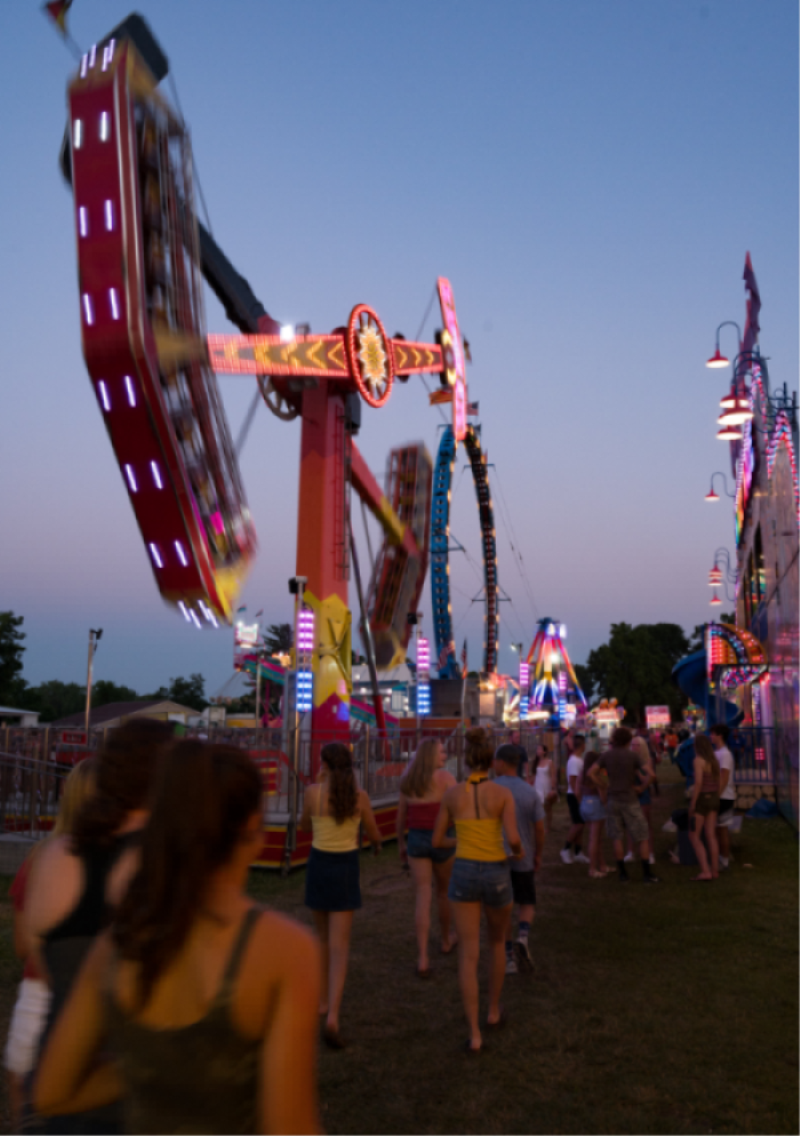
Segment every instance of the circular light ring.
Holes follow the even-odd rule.
[[[349,368],[361,396],[367,404],[375,408],[380,408],[388,402],[394,379],[394,362],[392,346],[379,317],[368,305],[360,304],[354,307],[348,320],[346,340]],[[368,370],[369,365],[364,354],[373,356],[372,375]]]
[[[461,674],[453,636],[449,573],[449,520],[451,488],[457,445],[452,428],[449,424],[442,433],[434,473],[431,518],[431,586],[434,632],[437,655],[435,662],[438,667],[440,678],[460,678]],[[499,594],[494,519],[486,464],[477,433],[469,427],[464,441],[470,461],[475,487],[481,524],[485,603],[484,620],[484,649],[483,670],[488,673],[496,673],[498,649]]]

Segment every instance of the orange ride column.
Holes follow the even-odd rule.
[[[312,775],[317,774],[320,743],[331,740],[349,741],[349,706],[352,687],[351,670],[351,616],[348,603],[349,552],[348,541],[348,456],[350,441],[345,425],[345,392],[340,383],[320,378],[315,387],[303,392],[300,474],[298,509],[297,575],[306,577],[304,601],[315,613],[314,685],[312,719]]]

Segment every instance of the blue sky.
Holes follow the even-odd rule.
[[[727,376],[704,369],[718,322],[744,319],[743,263],[749,249],[763,298],[761,344],[774,382],[796,387],[798,359],[798,13],[790,0],[471,2],[213,3],[140,0],[139,7],[169,56],[215,236],[273,315],[323,332],[341,324],[357,301],[373,305],[390,331],[416,335],[438,274],[449,276],[474,360],[468,375],[493,469],[494,504],[502,496],[510,521],[497,516],[499,579],[513,601],[502,605],[501,668],[513,666],[509,642],[531,641],[537,616],[565,620],[575,661],[606,639],[611,622],[674,621],[688,630],[709,615],[707,576],[717,546],[733,547],[733,519],[726,500],[711,508],[703,500],[712,470],[729,469],[728,450],[715,439],[715,417]],[[5,350],[0,402],[0,607],[25,615],[27,680],[83,681],[88,627],[104,627],[95,675],[150,690],[174,675],[200,671],[213,693],[231,672],[232,632],[199,634],[160,600],[81,357],[71,197],[55,166],[73,60],[33,1],[0,7],[0,74],[6,109],[4,175],[0,181],[0,316]],[[242,459],[243,476],[262,546],[242,601],[272,622],[290,618],[287,579],[294,571],[299,423],[283,424],[260,408]],[[359,447],[381,476],[390,447],[419,437],[435,453],[439,417],[413,379],[380,412],[364,408]],[[458,476],[451,527],[470,555],[452,558],[456,638],[469,637],[471,664],[480,657],[479,535],[469,474]],[[130,11],[116,0],[75,0],[68,22],[76,42],[86,48]],[[249,379],[219,379],[234,435],[252,395]],[[208,330],[228,331],[222,309],[208,295]],[[723,328],[722,350],[732,355],[735,335]],[[435,308],[422,331],[429,338],[437,327]]]

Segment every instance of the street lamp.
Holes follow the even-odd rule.
[[[719,333],[722,327],[730,325],[736,327],[737,331],[737,343],[741,343],[741,333],[737,323],[734,321],[724,321],[716,328],[716,343],[714,355],[707,360],[706,366],[713,369],[723,368],[729,364],[729,360],[720,353],[719,342]]]
[[[714,478],[717,476],[722,476],[725,486],[725,494],[731,499],[735,499],[735,494],[729,493],[727,485],[727,480],[723,471],[716,471],[711,475],[710,492],[705,496],[705,500],[710,503],[714,503],[719,501],[720,497],[714,490]]]
[[[87,678],[87,692],[85,714],[85,729],[87,736],[87,745],[90,720],[92,687],[93,669],[93,658],[103,633],[102,629],[90,629],[89,636]]]

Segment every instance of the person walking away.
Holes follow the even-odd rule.
[[[583,779],[584,763],[585,739],[582,734],[576,734],[572,742],[573,750],[567,761],[566,771],[567,777],[567,802],[572,823],[564,847],[561,851],[561,860],[568,865],[574,861],[589,864],[589,858],[582,852],[581,841],[584,825],[580,807],[581,791]]]
[[[591,751],[584,755],[584,772],[580,805],[582,818],[590,827],[589,854],[590,865],[588,875],[594,879],[605,878],[611,870],[605,861],[603,840],[607,811],[606,806],[601,799],[600,790],[591,777],[591,769],[600,754],[596,751]],[[603,786],[607,788],[607,774],[603,773]]]
[[[624,860],[623,831],[630,832],[634,841],[639,847],[645,883],[659,883],[659,879],[652,872],[649,860],[648,833],[647,824],[638,801],[638,792],[649,784],[652,777],[652,770],[647,771],[642,757],[631,748],[632,733],[625,727],[616,727],[611,736],[611,747],[597,757],[590,771],[591,778],[600,791],[601,799],[607,796],[608,808],[608,829],[614,845],[619,878],[622,883],[629,880]],[[603,787],[602,770],[608,773],[608,790]],[[645,776],[640,780],[637,775],[641,769]]]
[[[73,833],[53,840],[33,864],[23,916],[32,953],[46,975],[53,996],[41,1041],[42,1050],[68,997],[85,958],[98,935],[108,926],[113,909],[122,897],[137,865],[142,833],[148,817],[148,804],[156,769],[173,737],[173,724],[139,717],[110,732],[96,758],[95,787],[76,817]],[[45,1132],[106,1133],[120,1131],[121,1111],[116,1103],[91,1112],[61,1117],[51,1112],[45,1124]]]
[[[697,882],[709,881],[718,877],[718,846],[716,833],[720,802],[720,765],[710,738],[700,735],[695,738],[694,784],[689,806],[689,835],[701,872],[692,879]],[[706,846],[702,843],[704,834]]]
[[[53,840],[72,835],[77,815],[94,788],[95,760],[89,757],[72,768],[64,782],[58,812],[52,830],[44,840],[36,844],[19,869],[8,892],[14,906],[14,951],[24,963],[23,975],[10,1023],[5,1052],[5,1063],[8,1076],[9,1103],[12,1116],[12,1129],[17,1132],[22,1124],[24,1101],[24,1080],[33,1069],[39,1042],[49,1010],[51,994],[43,973],[39,970],[26,934],[24,915],[26,889],[34,861]]]
[[[728,826],[733,817],[736,800],[735,775],[735,764],[733,756],[727,745],[729,729],[725,723],[712,726],[709,732],[720,769],[720,804],[717,825],[717,834],[719,850],[718,860],[720,868],[727,869],[730,863],[730,839]]]
[[[141,850],[141,863],[111,927],[93,947],[44,1054],[34,1093],[40,1111],[62,1110],[84,1102],[122,1098],[127,1132],[264,1133],[320,1132],[316,1098],[317,1011],[319,987],[319,949],[312,933],[288,917],[262,909],[246,895],[247,870],[263,844],[262,784],[258,769],[243,749],[183,739],[165,756]],[[102,1059],[107,1048],[117,1057],[113,1063]]]
[[[509,860],[513,901],[517,908],[517,939],[511,939],[511,919],[509,923],[505,944],[506,958],[506,974],[533,971],[533,963],[529,946],[529,936],[535,913],[536,896],[535,889],[535,873],[540,868],[545,836],[544,827],[544,807],[538,794],[523,778],[528,755],[520,745],[504,744],[497,749],[494,760],[495,784],[508,789],[514,799],[515,817],[523,852],[521,858]],[[507,855],[511,856],[510,844],[505,843]]]
[[[415,924],[418,952],[416,972],[419,977],[428,978],[432,973],[429,960],[429,938],[432,890],[435,885],[440,928],[442,953],[449,954],[455,947],[455,935],[451,928],[451,912],[447,892],[452,869],[454,848],[433,849],[431,842],[435,822],[444,793],[457,783],[455,778],[444,768],[447,754],[439,739],[430,738],[420,743],[413,761],[401,782],[397,814],[397,839],[401,860],[407,852],[415,894]]]
[[[552,813],[558,795],[555,783],[554,764],[546,745],[539,743],[535,747],[532,767],[531,771],[534,779],[533,784],[544,805],[546,817],[546,833],[550,832],[552,825]]]
[[[299,829],[313,832],[312,845],[306,876],[305,903],[311,909],[322,947],[322,975],[319,1013],[325,1016],[323,1039],[331,1049],[344,1049],[346,1044],[339,1032],[340,1011],[347,972],[354,911],[361,908],[359,830],[361,825],[376,854],[381,849],[381,840],[368,795],[356,785],[351,749],[343,743],[333,742],[322,747],[319,783],[306,789]]]
[[[466,763],[472,771],[466,783],[454,786],[445,793],[435,826],[432,842],[434,848],[452,846],[454,840],[446,835],[448,828],[455,823],[456,856],[448,894],[452,901],[458,937],[459,983],[470,1034],[464,1048],[471,1056],[481,1051],[483,1042],[479,1022],[479,996],[478,975],[481,911],[485,909],[489,944],[489,1004],[485,1027],[492,1029],[504,1024],[505,1015],[500,1003],[505,974],[505,938],[512,907],[512,891],[509,867],[503,840],[504,832],[514,857],[522,857],[523,850],[516,824],[514,800],[509,789],[489,781],[488,775],[493,759],[491,739],[485,728],[471,728],[466,735]]]
[[[645,738],[640,734],[633,738],[630,747],[642,757],[645,772],[638,773],[639,783],[636,788],[639,796],[639,803],[648,826],[649,853],[648,860],[651,865],[655,865],[655,856],[654,829],[652,819],[652,807],[651,790],[655,784],[655,770],[650,749]],[[626,863],[634,860],[633,840],[629,831],[627,837],[628,850],[625,857]],[[652,774],[652,780],[648,785],[644,785],[644,778],[647,773]]]

